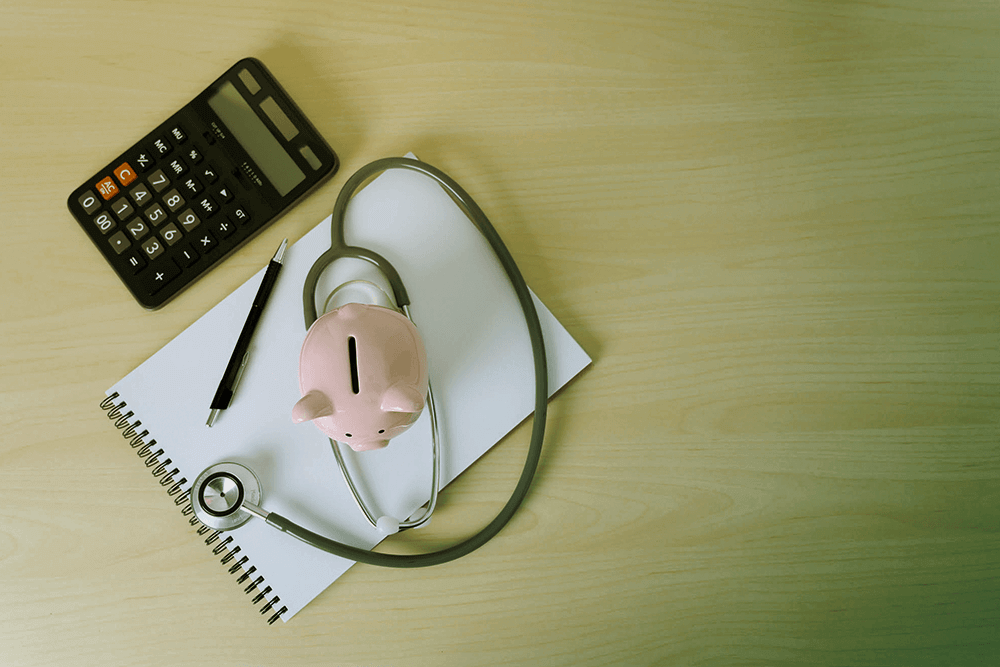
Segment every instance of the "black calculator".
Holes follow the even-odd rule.
[[[238,62],[200,94],[69,195],[68,208],[138,302],[148,309],[157,309],[248,240],[338,168],[338,157],[260,61],[249,57]]]

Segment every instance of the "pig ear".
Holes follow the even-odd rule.
[[[388,388],[383,394],[381,398],[381,409],[385,412],[402,412],[415,413],[420,411],[424,405],[424,398],[417,390],[410,386],[401,384],[397,384]]]
[[[300,423],[304,421],[309,421],[320,417],[331,416],[334,412],[333,406],[328,396],[317,390],[312,390],[300,399],[294,406],[292,412],[292,419],[294,423]]]

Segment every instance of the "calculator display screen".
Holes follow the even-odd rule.
[[[233,84],[227,81],[221,84],[216,92],[208,98],[207,103],[225,124],[282,197],[305,179],[305,175],[245,100]]]

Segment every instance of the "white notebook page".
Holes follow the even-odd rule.
[[[186,480],[186,490],[202,470],[221,461],[241,462],[255,472],[262,484],[262,506],[320,533],[366,549],[375,546],[382,538],[359,511],[342,478],[326,437],[311,423],[292,424],[291,410],[298,397],[298,354],[306,332],[301,304],[303,280],[316,258],[330,246],[330,217],[286,250],[283,268],[251,344],[250,359],[230,408],[222,412],[212,429],[206,426],[209,406],[262,278],[263,269],[107,392],[120,394],[159,448]],[[396,169],[381,175],[355,196],[348,208],[345,225],[347,243],[372,249],[390,260],[403,278],[411,300],[411,314],[424,339],[438,411],[442,453],[442,488],[533,411],[533,364],[530,342],[517,299],[488,244],[448,195],[425,175]],[[319,551],[255,519],[230,532],[229,550],[237,547],[264,580],[275,610],[287,607],[282,620],[291,618],[350,567],[354,562]],[[343,448],[365,498],[376,513],[406,518],[429,499],[431,470],[429,418],[426,409],[415,425],[383,450],[355,454]],[[536,297],[548,355],[550,396],[590,363],[589,357]],[[334,273],[354,270],[336,265],[321,283],[336,284]]]

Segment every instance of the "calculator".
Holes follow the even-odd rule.
[[[68,209],[138,302],[147,309],[158,309],[266,226],[338,169],[338,157],[261,62],[251,57],[239,61],[195,98],[75,190],[68,198]]]

